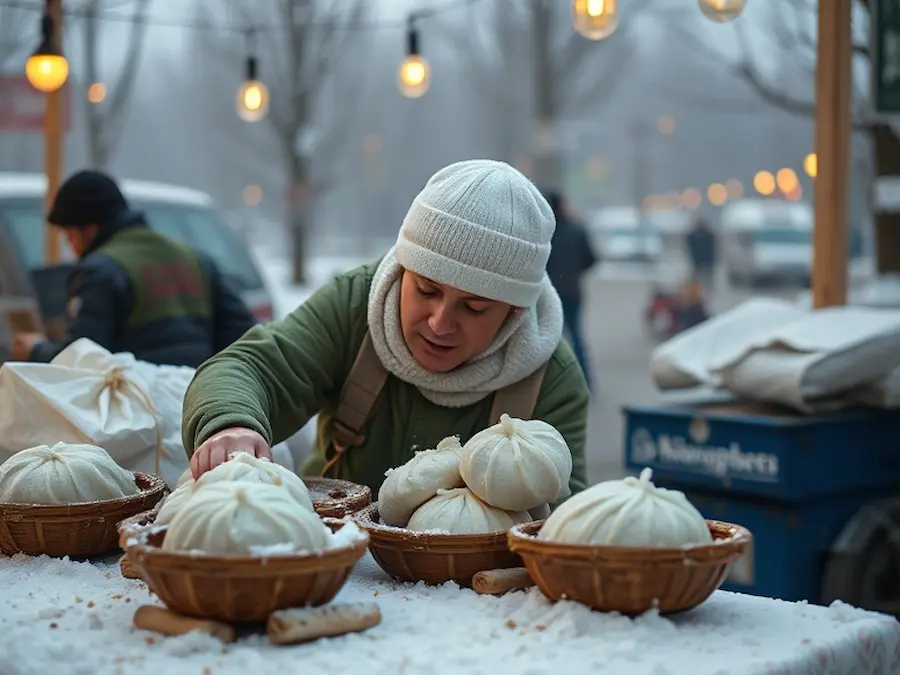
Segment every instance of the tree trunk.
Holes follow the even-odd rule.
[[[309,181],[309,172],[306,159],[293,153],[289,160],[288,173],[289,181],[287,213],[288,217],[288,228],[292,249],[292,267],[293,273],[292,280],[294,284],[301,285],[307,283],[307,258],[308,238],[311,215],[311,187]]]
[[[86,95],[86,88],[99,81],[98,64],[99,21],[97,15],[97,2],[91,2],[86,8],[83,26],[83,46],[85,58],[85,67],[84,80],[76,90],[85,114],[87,138],[87,155],[90,168],[97,169],[104,169],[108,158],[104,141],[104,120],[95,104],[89,101]]]
[[[534,101],[535,127],[533,134],[534,149],[533,180],[542,189],[560,189],[562,185],[562,162],[557,125],[558,93],[556,89],[554,77],[554,49],[552,41],[552,20],[553,13],[551,4],[545,0],[534,0],[531,13],[532,23],[531,27],[533,44]]]
[[[891,208],[891,212],[881,212],[876,205],[874,210],[875,244],[877,270],[879,274],[900,273],[900,213]],[[900,140],[888,125],[877,124],[873,130],[875,161],[875,179],[889,177],[900,180]]]

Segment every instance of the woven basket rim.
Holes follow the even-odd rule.
[[[371,489],[365,485],[342,479],[330,478],[318,476],[310,476],[304,475],[299,477],[308,485],[310,484],[321,485],[331,485],[337,487],[346,487],[349,492],[360,494],[367,493],[371,493]]]
[[[313,503],[317,508],[317,512],[332,513],[353,513],[370,504],[372,500],[372,491],[368,486],[341,479],[328,478],[316,476],[300,476],[310,491]],[[329,494],[336,490],[343,492],[343,496],[336,497]],[[324,499],[316,499],[316,492],[322,492]]]
[[[53,519],[60,516],[94,518],[102,517],[106,514],[121,511],[149,496],[161,495],[166,489],[166,484],[163,478],[142,472],[132,472],[140,490],[137,494],[120,498],[63,504],[32,504],[0,502],[0,518],[14,517],[18,520],[34,520]]]
[[[645,547],[573,544],[537,539],[537,534],[545,520],[513,526],[508,533],[508,543],[510,550],[521,553],[579,561],[636,564],[662,564],[671,563],[683,565],[686,560],[696,564],[720,564],[743,553],[754,539],[749,530],[737,524],[709,519],[705,519],[715,543],[690,545],[679,547]]]
[[[429,550],[436,553],[443,552],[458,554],[470,552],[474,553],[496,549],[508,550],[507,530],[475,534],[447,534],[423,533],[385,525],[381,522],[377,502],[348,517],[369,533],[372,542],[381,547],[395,548],[401,550]]]
[[[230,567],[237,573],[257,568],[271,572],[262,576],[269,576],[276,572],[280,573],[296,568],[310,567],[318,569],[338,568],[347,566],[348,560],[352,558],[354,563],[365,554],[370,540],[368,532],[360,527],[362,538],[348,545],[317,552],[291,554],[287,553],[276,553],[264,555],[234,554],[215,554],[198,551],[183,552],[179,551],[167,551],[146,541],[126,542],[126,553],[141,565],[149,563],[154,567],[178,568],[193,573],[202,573],[211,566],[226,570]],[[145,531],[150,531],[154,534],[166,533],[168,525],[148,525]],[[343,524],[342,519],[331,519]]]

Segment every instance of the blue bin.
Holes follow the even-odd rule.
[[[862,410],[823,416],[808,416],[739,403],[697,403],[693,404],[625,407],[625,465],[634,472],[651,466],[655,484],[682,490],[705,517],[733,522],[747,527],[754,535],[753,551],[732,567],[725,589],[784,599],[818,602],[824,566],[829,548],[848,520],[865,504],[900,490],[900,457],[896,439],[900,438],[900,412]]]

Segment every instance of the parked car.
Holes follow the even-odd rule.
[[[663,241],[660,233],[649,214],[642,215],[638,210],[631,207],[608,207],[592,212],[588,224],[588,229],[601,260],[607,261],[638,262],[654,262],[659,260],[663,252]]]
[[[801,202],[790,202],[772,199],[749,199],[735,202],[725,207],[720,220],[720,227],[724,264],[731,284],[754,284],[759,281],[787,281],[808,283],[812,266],[812,245],[813,211],[809,205]]]
[[[228,226],[209,195],[201,191],[181,186],[127,179],[120,182],[120,187],[133,208],[144,212],[152,228],[207,254],[214,260],[222,273],[239,293],[260,322],[273,319],[273,303],[262,277],[244,242],[232,228]],[[0,314],[8,309],[35,303],[34,271],[44,268],[46,178],[39,174],[11,173],[0,172]],[[0,315],[0,363],[7,359],[10,339],[5,322]],[[64,237],[60,237],[64,262],[74,259]],[[60,292],[64,292],[65,269],[61,267],[59,276]]]

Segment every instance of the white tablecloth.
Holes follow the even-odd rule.
[[[94,564],[18,556],[0,559],[0,675],[100,675],[106,673],[168,675],[255,675],[295,673],[436,674],[476,673],[633,675],[891,675],[900,672],[900,625],[894,619],[837,603],[829,608],[719,592],[694,611],[667,619],[652,612],[635,619],[593,612],[573,602],[551,604],[535,589],[498,598],[479,596],[450,584],[434,588],[392,582],[368,556],[359,563],[337,601],[377,601],[383,614],[382,624],[362,634],[345,636],[296,647],[271,647],[264,636],[251,636],[229,646],[197,633],[170,639],[132,628],[132,615],[138,605],[158,602],[142,583],[122,578],[115,563]]]

